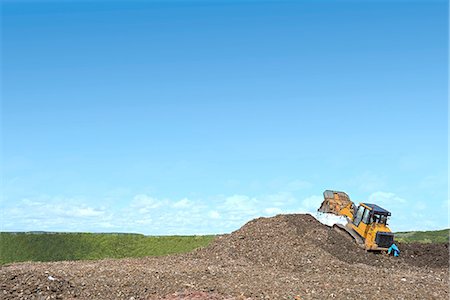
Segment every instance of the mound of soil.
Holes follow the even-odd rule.
[[[329,228],[323,225],[310,215],[303,215],[300,217],[293,215],[280,215],[273,218],[260,218],[250,221],[240,229],[228,235],[219,236],[211,245],[194,253],[200,257],[212,257],[226,261],[234,260],[232,261],[243,260],[249,262],[256,266],[265,267],[274,267],[289,270],[294,270],[313,260],[319,262],[324,259],[327,254],[317,248],[317,245],[326,241],[329,230]]]
[[[293,214],[291,215],[281,215],[271,218],[260,218],[250,221],[240,229],[229,235],[219,236],[209,247],[196,251],[198,255],[202,256],[236,260],[245,259],[258,265],[275,267],[287,269],[295,269],[313,260],[317,262],[326,262],[332,257],[348,264],[364,264],[372,266],[385,268],[393,265],[406,264],[423,267],[447,268],[449,264],[449,255],[448,244],[399,244],[402,254],[400,258],[396,258],[378,253],[368,252],[358,247],[350,236],[344,235],[321,223],[309,214],[303,215]]]
[[[404,261],[409,264],[420,267],[447,268],[449,267],[449,243],[400,243],[399,248],[401,251],[401,255],[400,259]]]
[[[448,245],[399,245],[403,255],[400,259],[378,254],[369,253],[357,247],[354,242],[319,222],[311,216],[298,214],[255,219],[231,234],[219,236],[208,246],[183,255],[134,259],[43,263],[23,263],[0,267],[2,299],[23,298],[37,298],[118,299],[311,299],[347,298],[384,299],[448,299],[449,274],[448,269]]]

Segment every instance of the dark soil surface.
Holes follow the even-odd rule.
[[[409,264],[420,267],[449,268],[449,244],[447,243],[424,244],[424,243],[399,243],[399,249],[401,249],[401,259],[405,261]]]
[[[168,300],[183,299],[333,299],[449,299],[449,261],[448,244],[400,244],[401,258],[396,258],[367,252],[357,247],[353,241],[315,220],[312,216],[298,214],[255,219],[231,234],[219,236],[209,246],[187,254],[148,258],[92,261],[73,261],[46,263],[21,263],[0,267],[1,299],[164,299]]]

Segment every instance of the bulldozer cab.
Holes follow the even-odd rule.
[[[390,212],[374,204],[366,203],[360,203],[352,222],[352,229],[357,232],[359,236],[365,239],[365,245],[366,249],[380,249],[389,247],[393,242],[393,235],[387,226],[388,217],[392,214]]]
[[[356,213],[353,220],[353,224],[358,227],[362,221],[366,225],[370,224],[375,223],[381,224],[386,226],[388,218],[391,214],[390,212],[382,208],[377,205],[368,203],[361,203],[356,211]]]

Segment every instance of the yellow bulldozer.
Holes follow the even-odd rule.
[[[394,235],[388,227],[387,222],[392,213],[375,204],[365,203],[360,203],[357,208],[347,194],[343,192],[327,190],[323,193],[324,200],[318,210],[319,212],[330,213],[340,216],[346,216],[348,222],[346,225],[336,224],[332,226],[338,231],[351,236],[360,247],[368,251],[386,251],[394,244]]]

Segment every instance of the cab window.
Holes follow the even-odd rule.
[[[365,208],[363,206],[359,206],[355,217],[354,220],[354,225],[358,226],[362,219],[364,211]]]
[[[374,223],[378,223],[382,224],[387,225],[387,216],[378,214],[374,214],[372,218],[372,220]]]
[[[366,209],[364,212],[362,220],[363,223],[368,224],[369,224],[370,220],[369,221],[370,214],[370,210]]]

